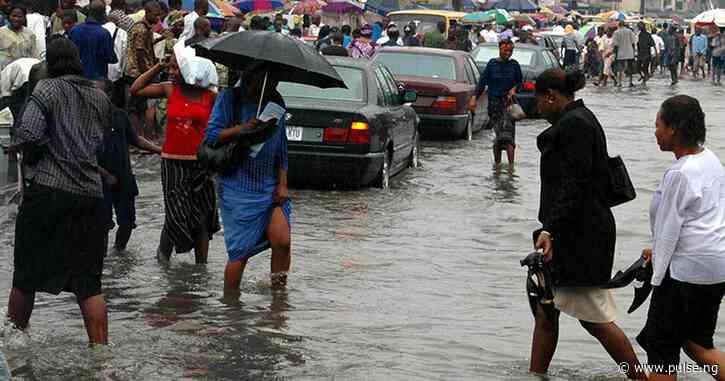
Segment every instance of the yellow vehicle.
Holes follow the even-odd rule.
[[[429,10],[404,10],[391,12],[387,15],[390,19],[392,23],[396,24],[400,29],[411,22],[416,23],[416,32],[421,35],[431,31],[436,30],[438,22],[444,21],[446,25],[445,35],[447,36],[450,25],[460,23],[461,18],[467,13],[462,12],[435,10]]]

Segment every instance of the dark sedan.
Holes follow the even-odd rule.
[[[444,135],[450,137],[460,137],[471,140],[473,132],[481,130],[488,120],[486,97],[481,97],[476,104],[475,111],[469,110],[469,104],[474,97],[480,76],[475,63],[468,52],[414,47],[393,47],[380,49],[372,60],[386,66],[392,71],[400,85],[417,91],[418,99],[413,105],[421,121],[420,132],[425,135]]]
[[[531,44],[516,44],[513,52],[512,59],[515,59],[521,67],[523,76],[523,83],[517,90],[517,99],[529,118],[534,118],[539,116],[536,106],[534,94],[536,78],[545,70],[553,68],[560,68],[560,64],[552,52],[545,47]],[[479,45],[471,53],[478,66],[482,74],[490,59],[499,57],[499,48],[497,43],[484,43]]]
[[[287,130],[289,161],[288,177],[292,186],[334,186],[346,188],[371,185],[387,189],[391,177],[408,167],[417,165],[419,150],[417,126],[418,118],[410,104],[416,100],[416,92],[400,90],[391,73],[384,66],[365,60],[329,57],[330,62],[346,83],[348,89],[324,89],[295,83],[281,82],[277,88],[288,105]]]

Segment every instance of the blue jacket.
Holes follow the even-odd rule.
[[[115,54],[113,41],[110,33],[97,22],[91,19],[87,19],[85,23],[80,24],[74,27],[70,32],[70,38],[78,48],[84,72],[86,78],[91,80],[104,79],[108,78],[108,65],[117,63],[118,59]]]

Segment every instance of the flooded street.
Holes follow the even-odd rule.
[[[137,200],[137,225],[127,253],[108,253],[103,281],[109,307],[110,347],[89,349],[78,306],[70,294],[38,296],[28,337],[4,327],[0,343],[16,380],[171,380],[188,379],[233,380],[534,380],[527,374],[533,321],[524,290],[525,272],[518,261],[531,251],[531,231],[538,227],[539,167],[535,138],[548,124],[542,120],[518,124],[516,173],[493,173],[490,130],[474,136],[474,141],[423,142],[422,166],[396,177],[389,192],[373,189],[347,192],[294,190],[292,271],[287,292],[274,294],[269,287],[269,252],[253,257],[246,271],[239,303],[222,299],[223,271],[227,259],[221,234],[212,241],[208,266],[195,265],[192,253],[176,255],[167,267],[157,264],[155,253],[164,218],[158,158],[146,156],[137,159],[136,168],[141,194]],[[607,135],[610,154],[623,156],[638,192],[637,200],[614,209],[618,229],[615,270],[628,266],[639,254],[649,238],[648,208],[652,193],[674,155],[660,152],[654,138],[654,117],[663,99],[680,92],[699,98],[708,122],[708,147],[725,159],[725,88],[685,79],[674,91],[667,80],[656,79],[645,89],[602,89],[589,86],[579,94],[600,119]],[[601,346],[572,319],[562,315],[559,347],[551,366],[552,380],[625,380]],[[1,206],[0,211],[0,303],[6,308],[12,273],[15,207]],[[627,288],[614,292],[620,311],[617,322],[632,341],[644,323],[648,303],[631,315],[625,314],[634,290]],[[723,307],[715,343],[725,347],[725,311]],[[685,380],[709,380],[703,373],[680,376]],[[634,344],[641,361],[647,361],[642,348]]]

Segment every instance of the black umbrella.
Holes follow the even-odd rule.
[[[266,61],[275,64],[275,77],[282,81],[286,81],[305,84],[323,88],[341,87],[346,88],[345,84],[339,75],[329,62],[312,47],[301,41],[276,32],[260,31],[243,31],[205,40],[194,45],[197,55],[236,69],[242,70],[252,61]]]

